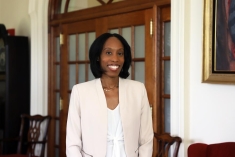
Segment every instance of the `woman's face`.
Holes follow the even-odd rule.
[[[121,42],[115,37],[112,37],[108,38],[103,47],[103,49],[100,56],[100,65],[104,72],[103,71],[102,77],[106,76],[111,77],[118,77],[121,70],[123,66],[124,62],[124,48]]]

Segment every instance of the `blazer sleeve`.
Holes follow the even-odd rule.
[[[140,127],[139,148],[139,157],[152,157],[153,147],[153,131],[152,122],[151,111],[149,103],[147,96],[147,93],[145,88],[143,84],[143,92],[142,103],[141,112],[141,116],[140,123],[141,121]]]
[[[81,134],[81,119],[80,108],[79,97],[79,93],[76,86],[73,86],[72,92],[71,94],[69,108],[67,120],[66,137],[66,153],[67,157],[82,157],[81,152],[82,147]]]

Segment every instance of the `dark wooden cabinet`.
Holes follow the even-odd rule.
[[[0,37],[0,94],[0,115],[1,113],[0,126],[1,136],[4,138],[17,137],[19,133],[20,125],[20,115],[24,113],[25,114],[30,114],[30,61],[29,44],[28,37],[20,36],[11,36],[5,35],[3,31]],[[15,152],[17,147],[17,143],[3,144],[3,153],[10,153]],[[4,50],[6,55],[1,54]],[[5,66],[4,63],[4,58],[5,60]]]

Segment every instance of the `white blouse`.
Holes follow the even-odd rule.
[[[125,149],[124,144],[124,139],[122,125],[121,121],[119,105],[113,110],[109,110],[111,109],[107,108],[108,116],[108,127],[107,144],[107,148],[106,157],[126,157]]]

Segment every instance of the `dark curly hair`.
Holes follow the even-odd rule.
[[[129,45],[125,39],[120,35],[115,33],[113,34],[109,33],[105,33],[96,38],[90,47],[89,52],[90,68],[95,78],[99,78],[102,76],[103,72],[102,67],[101,69],[100,63],[101,62],[97,61],[100,57],[104,45],[107,39],[111,37],[116,37],[122,44],[124,48],[124,63],[121,71],[119,75],[119,77],[123,78],[127,78],[129,76],[129,72],[128,71],[132,61],[131,53],[131,49]]]

